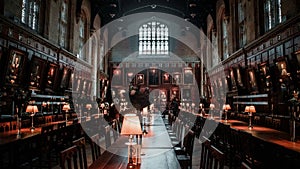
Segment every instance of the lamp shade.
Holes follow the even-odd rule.
[[[93,108],[92,107],[92,105],[90,104],[86,104],[86,108],[89,109]]]
[[[121,131],[121,135],[138,135],[142,134],[142,131],[139,118],[138,116],[124,116],[124,118]]]
[[[70,105],[69,104],[65,104],[62,109],[62,110],[66,111],[70,110]]]
[[[39,111],[36,105],[28,105],[26,109],[26,112],[35,113]]]
[[[256,111],[254,106],[246,106],[245,108],[245,112],[251,113],[255,113]]]
[[[202,108],[203,106],[202,102],[201,104],[200,102],[199,107]]]
[[[223,104],[223,110],[227,110],[226,111],[231,109],[230,105],[229,104],[225,104],[224,106]]]
[[[214,104],[210,104],[210,109],[214,109],[215,107],[215,105]]]

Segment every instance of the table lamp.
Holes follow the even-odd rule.
[[[210,104],[210,108],[212,111],[215,107],[215,105],[214,104]]]
[[[67,124],[67,114],[70,109],[70,105],[69,104],[65,104],[65,106],[64,104],[62,110],[66,112],[65,114],[66,122]]]
[[[88,116],[91,116],[90,111],[92,107],[92,105],[90,104],[86,104],[86,108],[88,111],[86,112],[90,115]]]
[[[224,106],[223,104],[223,109],[225,112],[225,122],[227,122],[227,114],[228,110],[232,109],[231,108],[229,104],[225,104]]]
[[[211,117],[213,120],[214,116],[213,118],[214,114],[213,116],[213,111],[215,107],[215,105],[211,103],[209,107],[210,107],[211,113]]]
[[[245,112],[249,113],[249,126],[248,127],[250,130],[253,129],[252,122],[252,113],[255,113],[256,111],[254,106],[246,106],[245,108]]]
[[[121,131],[121,135],[124,135],[129,136],[129,142],[125,144],[128,145],[128,167],[130,168],[134,168],[134,164],[135,166],[137,164],[139,159],[136,159],[134,162],[133,159],[133,153],[134,149],[133,145],[135,145],[138,143],[134,142],[133,141],[133,136],[136,135],[142,135],[142,131],[139,118],[138,116],[124,116],[124,118]],[[137,151],[136,153],[136,157],[140,156],[139,155]]]
[[[86,104],[86,107],[89,111],[92,107],[92,105],[90,104]]]
[[[37,111],[38,113],[38,109],[36,105],[28,105],[26,109],[26,112],[30,112],[31,113],[32,121],[32,125],[30,129],[32,132],[35,130],[33,116],[34,116]]]
[[[200,103],[199,106],[200,109],[204,108],[203,107],[203,103]]]

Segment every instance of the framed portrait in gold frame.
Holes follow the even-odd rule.
[[[16,86],[18,86],[25,82],[26,70],[26,65],[28,61],[27,54],[27,53],[18,49],[11,47],[10,47],[8,55],[7,65],[5,79],[6,84]]]
[[[144,74],[136,74],[135,80],[136,78],[136,84],[141,85],[145,84],[144,83]]]
[[[170,84],[171,82],[171,80],[172,78],[170,74],[166,72],[164,72],[162,76],[162,80],[163,84]]]
[[[173,74],[172,80],[173,78],[173,84],[180,85],[182,82],[182,74],[178,72],[174,73]]]
[[[159,79],[160,75],[160,70],[155,68],[152,68],[148,70],[148,85],[151,86],[156,86],[160,84],[160,77]]]
[[[54,92],[57,86],[55,85],[57,85],[58,71],[59,66],[55,63],[48,62],[48,68],[46,74],[46,82],[45,87],[47,91]]]
[[[30,67],[29,87],[30,89],[37,90],[41,90],[41,89],[43,86],[43,74],[46,66],[46,62],[42,59],[36,56],[33,56],[31,60]]]
[[[194,79],[193,81],[194,76],[193,78],[194,75],[193,74],[192,68],[184,68],[183,73],[184,71],[184,84],[193,84]]]

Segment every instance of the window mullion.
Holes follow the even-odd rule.
[[[168,54],[169,47],[168,38],[168,29],[165,24],[161,24],[158,22],[153,21],[142,25],[139,29],[139,39],[138,43],[139,47],[139,54],[143,55],[145,54],[149,55],[153,55],[157,54],[162,55]]]

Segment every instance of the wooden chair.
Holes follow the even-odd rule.
[[[42,126],[41,130],[41,134],[48,133],[52,131],[53,131],[54,127],[54,125],[45,125],[47,126]]]
[[[105,138],[106,148],[110,147],[111,145],[111,128],[109,125],[105,127]]]
[[[51,115],[49,116],[45,116],[45,123],[51,123],[53,121],[53,117]]]
[[[241,163],[241,168],[239,169],[251,169],[251,167],[249,166],[244,162]]]
[[[211,141],[207,138],[206,137],[202,137],[202,142],[203,140],[201,148],[200,167],[200,169],[206,169],[208,165],[209,153],[209,149],[211,145]]]
[[[99,145],[100,145],[100,135],[98,134],[94,134],[96,135],[91,136],[89,140],[90,141],[92,156],[92,160],[95,161],[101,154],[101,149]]]
[[[188,133],[190,129],[191,128],[187,125],[184,125],[182,129],[181,135],[179,141],[177,145],[174,145],[175,142],[173,140],[172,143],[176,154],[180,154],[185,148],[184,146],[185,136],[186,138]],[[193,130],[194,134],[195,134],[195,133]]]
[[[230,168],[237,167],[239,167],[241,164],[241,160],[242,162],[243,155],[242,141],[240,135],[240,133],[238,129],[231,128],[230,131],[230,147],[231,147],[229,155],[226,155],[230,157],[229,162],[229,164]]]
[[[183,142],[183,137],[184,137],[183,133],[184,133],[185,126],[183,122],[180,122],[178,125],[176,133],[175,137],[174,135],[172,139],[170,136],[173,147],[174,146],[180,146],[181,142],[182,140]]]
[[[173,126],[172,124],[172,129],[167,131],[169,132],[168,133],[170,137],[170,139],[176,139],[178,134],[178,132],[180,127],[179,126],[181,122],[181,121],[178,117],[174,122]]]
[[[242,153],[241,154],[241,161],[247,162],[249,164],[254,164],[254,154],[253,139],[251,134],[244,131],[239,131],[240,142],[241,146],[240,148]]]
[[[211,146],[209,149],[211,157],[210,155],[209,160],[209,169],[224,169],[225,159],[225,154],[216,148],[217,147]]]
[[[215,147],[211,145],[211,144],[210,140],[206,139],[202,144],[201,156],[200,165],[200,169],[224,169],[225,159],[225,154],[223,153]]]
[[[80,169],[87,169],[87,158],[86,154],[85,139],[84,137],[81,138],[74,141],[73,142],[74,145],[76,145],[79,157],[79,161]]]
[[[57,124],[57,129],[60,129],[66,127],[66,122],[61,122]]]
[[[38,143],[38,160],[35,161],[32,165],[33,168],[46,168],[51,169],[53,166],[58,164],[58,155],[56,151],[55,150],[56,140],[54,140],[55,135],[55,131],[53,129],[53,125],[47,125],[49,126],[44,126],[42,127],[42,131],[40,137],[40,139]]]
[[[0,123],[0,132],[6,132],[10,131],[11,125],[10,127],[10,122],[4,122]]]
[[[61,121],[65,120],[64,115],[60,114],[58,115],[57,116],[57,121]]]
[[[11,121],[10,130],[17,130],[18,126],[18,125],[17,121]]]
[[[193,131],[191,130],[189,130],[189,131],[185,138],[184,139],[184,144],[183,142],[184,148],[184,152],[177,155],[176,156],[179,162],[183,169],[184,168],[192,168],[192,159],[193,153],[194,141],[195,135]]]
[[[120,128],[118,120],[114,119],[112,125],[114,141],[115,141],[119,138]]]
[[[57,115],[50,115],[52,118],[52,122],[56,122],[58,119],[57,120]]]
[[[55,130],[53,130],[53,139],[55,143],[54,148],[56,152],[57,153],[61,152],[63,150],[67,147],[69,147],[73,145],[72,141],[73,141],[70,135],[70,131],[71,132],[73,131],[69,129],[71,128],[63,127],[61,128],[59,128]]]
[[[77,152],[78,150],[77,145],[76,147],[75,145],[71,147],[64,150],[60,152],[60,165],[61,169],[78,169],[78,156]],[[66,166],[67,164],[67,168]]]
[[[39,124],[37,125],[44,124],[45,123],[45,119],[44,116],[38,116],[34,118],[35,124]]]

